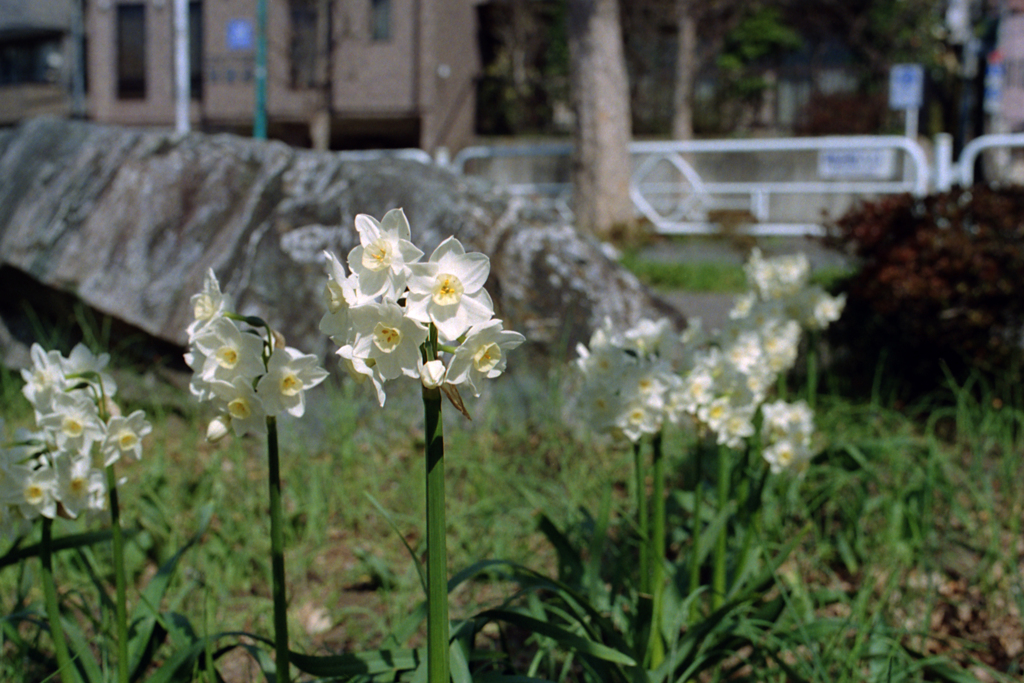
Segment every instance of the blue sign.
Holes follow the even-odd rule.
[[[252,21],[248,19],[230,19],[226,25],[226,46],[228,50],[252,50],[255,42],[255,33]]]
[[[892,110],[908,110],[919,109],[923,106],[924,84],[924,67],[920,64],[896,64],[891,67],[889,89],[889,105]]]
[[[1005,77],[1005,65],[996,53],[988,59],[984,82],[984,94],[983,105],[985,113],[994,114],[999,114]]]

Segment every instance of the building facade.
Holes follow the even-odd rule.
[[[65,116],[84,111],[84,81],[80,80],[82,72],[78,65],[81,53],[74,48],[82,42],[74,38],[81,35],[81,14],[70,0],[0,0],[0,126],[13,124],[28,116],[51,115]]]
[[[268,136],[299,146],[340,149],[353,148],[418,147],[431,151],[443,146],[453,150],[469,144],[473,131],[476,79],[478,72],[474,0],[267,0],[266,31],[267,78],[266,111]],[[84,13],[88,117],[97,122],[128,125],[173,126],[175,110],[174,0],[87,0]],[[192,129],[250,134],[254,122],[257,0],[194,0],[189,3],[190,121]]]

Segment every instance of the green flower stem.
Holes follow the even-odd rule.
[[[809,407],[813,410],[816,405],[816,398],[818,391],[818,360],[817,356],[818,348],[818,337],[817,333],[812,331],[809,335],[808,341],[807,360],[807,402]]]
[[[693,489],[694,497],[693,505],[691,557],[689,567],[690,572],[689,581],[689,595],[693,595],[700,587],[700,571],[701,565],[700,558],[701,539],[703,526],[701,517],[702,489],[702,462],[704,454],[703,441],[697,445],[694,455],[694,485]],[[695,599],[691,604],[691,620],[696,621],[699,617],[699,605]]]
[[[723,522],[719,529],[715,547],[712,581],[712,610],[717,609],[724,604],[726,589],[727,522]],[[717,483],[718,503],[718,513],[722,514],[726,509],[729,503],[730,481],[730,450],[724,446],[718,446],[718,479]]]
[[[646,487],[646,475],[645,466],[639,442],[633,443],[635,480],[638,534],[640,538],[639,547],[639,570],[640,576],[639,589],[642,594],[651,594],[650,551],[650,536]]]
[[[428,628],[427,649],[428,683],[449,683],[449,635],[446,542],[444,455],[444,449],[441,413],[442,398],[439,388],[423,388],[423,396],[425,415],[426,504],[427,508],[426,532],[427,550],[427,624]]]
[[[283,527],[281,499],[280,468],[276,416],[267,416],[268,472],[270,507],[273,615],[277,677],[277,683],[286,683],[290,680],[288,638],[287,606],[285,578]]]
[[[117,663],[118,683],[129,683],[129,670],[127,612],[126,579],[123,530],[120,523],[119,500],[116,475],[112,464],[106,467],[108,495],[111,516],[113,560],[114,565],[116,598],[115,607],[118,658]]]
[[[651,638],[649,650],[650,668],[658,668],[664,659],[664,643],[661,632],[662,603],[664,594],[665,541],[666,537],[665,522],[665,465],[662,452],[662,433],[658,432],[652,439],[652,473],[653,479],[651,521],[649,553],[651,590],[653,602]]]
[[[70,658],[61,622],[60,611],[53,574],[52,563],[52,526],[53,520],[44,517],[42,521],[42,534],[40,550],[41,575],[50,627],[51,636],[54,642],[56,657],[62,680],[78,680]]]

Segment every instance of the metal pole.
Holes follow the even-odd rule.
[[[87,109],[85,97],[84,76],[85,65],[84,46],[84,24],[85,20],[82,0],[76,0],[73,4],[71,19],[72,23],[72,53],[71,57],[72,67],[71,78],[72,114],[77,118],[85,118],[87,114]]]
[[[905,137],[915,141],[918,134],[918,126],[919,110],[915,108],[908,108],[904,110],[905,116]]]
[[[175,0],[174,5],[175,84],[175,132],[184,134],[190,130],[189,110],[190,106],[190,65],[189,42],[189,5],[188,0]]]
[[[267,139],[266,91],[267,87],[267,68],[266,64],[267,42],[267,31],[266,27],[267,15],[267,0],[257,0],[257,8],[256,47],[254,76],[255,80],[255,102],[253,132],[253,137],[257,139]]]

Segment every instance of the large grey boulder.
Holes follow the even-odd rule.
[[[242,313],[262,316],[286,335],[290,344],[327,355],[330,345],[317,328],[323,309],[321,294],[325,284],[322,251],[329,248],[343,258],[358,241],[352,223],[358,212],[380,217],[390,208],[403,207],[412,225],[413,241],[428,254],[447,235],[456,235],[470,251],[482,251],[493,259],[489,290],[507,327],[523,332],[536,346],[556,354],[589,337],[591,329],[606,316],[625,325],[645,316],[676,315],[672,309],[653,298],[634,277],[606,258],[600,246],[523,200],[510,198],[483,184],[457,176],[435,166],[393,158],[370,160],[342,153],[319,153],[233,136],[118,128],[54,119],[37,119],[0,136],[0,257],[3,267],[29,276],[20,280],[74,295],[91,307],[171,344],[185,345],[185,327],[191,319],[190,295],[199,290],[207,268],[213,268]],[[4,292],[15,301],[28,292]],[[9,297],[4,310],[18,310]]]

